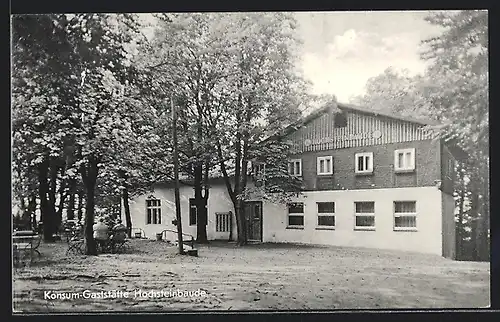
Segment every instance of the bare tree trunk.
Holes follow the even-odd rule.
[[[174,192],[175,196],[175,204],[177,227],[177,232],[178,242],[179,254],[184,254],[183,244],[182,221],[180,199],[179,174],[179,159],[178,152],[177,129],[177,115],[176,108],[171,97],[171,104],[173,124],[173,154],[174,168],[175,190]]]
[[[48,204],[49,210],[53,215],[53,219],[51,223],[52,227],[53,233],[57,232],[58,222],[56,210],[56,193],[57,193],[56,189],[57,185],[57,175],[59,168],[56,163],[56,159],[52,158],[50,164],[50,179],[48,196],[49,206]],[[44,225],[45,227],[45,222]]]
[[[98,160],[95,156],[91,155],[88,158],[88,166],[82,165],[81,170],[82,177],[86,192],[85,220],[85,228],[86,254],[89,255],[97,255],[97,250],[96,243],[93,237],[93,229],[95,213],[95,187],[97,179],[98,171]]]
[[[65,180],[61,179],[58,194],[59,192],[59,203],[57,213],[57,227],[61,228],[60,227],[62,223],[62,215],[64,207],[64,203],[66,195],[64,192],[66,187],[66,183]],[[61,168],[61,173],[63,177],[64,174],[64,168]]]
[[[48,196],[49,190],[48,178],[47,178],[49,167],[49,163],[48,159],[44,159],[38,166],[39,193],[40,205],[41,219],[43,223],[43,234],[45,242],[53,242],[53,230],[54,212],[52,212],[49,206]]]
[[[78,222],[81,222],[83,215],[84,199],[84,192],[82,191],[78,191],[77,196],[78,194],[78,199],[77,214]]]
[[[122,195],[124,207],[125,218],[127,230],[127,235],[128,233],[129,238],[131,238],[132,224],[131,216],[130,212],[129,201],[129,197],[128,190],[125,186],[122,191]]]
[[[197,228],[196,239],[198,243],[206,244],[208,241],[206,228],[207,222],[207,199],[205,199],[202,193],[203,189],[203,163],[198,160],[195,166],[194,177],[194,194],[197,210]]]

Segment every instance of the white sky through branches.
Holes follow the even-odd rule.
[[[300,64],[304,76],[313,83],[313,94],[335,94],[340,102],[348,102],[351,96],[363,94],[365,85],[367,80],[382,73],[387,68],[392,66],[397,69],[407,68],[411,74],[423,73],[427,63],[419,58],[419,44],[423,40],[439,34],[441,30],[425,21],[424,17],[430,13],[429,11],[377,11],[333,12],[296,12],[295,16],[298,22],[298,33],[303,42]],[[145,21],[152,21],[149,14],[144,14]]]

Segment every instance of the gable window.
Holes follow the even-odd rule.
[[[288,166],[289,174],[293,176],[302,176],[302,164],[301,159],[294,159],[289,161]]]
[[[197,208],[196,203],[194,198],[190,198],[189,201],[189,224],[190,226],[198,224],[197,223]]]
[[[318,228],[334,228],[335,226],[335,203],[333,202],[318,202],[317,205],[317,213],[318,219],[317,224]]]
[[[146,224],[161,224],[161,203],[159,199],[150,198],[146,200]]]
[[[304,203],[300,202],[295,202],[297,203],[289,203],[288,206],[287,225],[288,223],[287,228],[303,228],[304,226]]]
[[[395,151],[394,160],[394,167],[396,171],[411,171],[415,169],[415,150],[414,148],[411,148],[407,149],[400,149]]]
[[[324,175],[333,174],[333,157],[331,156],[324,156],[322,157],[318,157],[317,160],[317,174],[320,175]]]
[[[373,171],[373,153],[371,152],[368,152],[364,153],[356,153],[355,156],[355,173],[363,174],[368,173],[372,173]]]
[[[375,230],[375,221],[374,202],[370,201],[370,202],[363,201],[365,202],[355,202],[355,230]]]
[[[394,230],[416,230],[416,201],[394,201]]]
[[[347,116],[345,112],[343,112],[335,114],[334,119],[334,127],[339,128],[346,127],[347,125]]]

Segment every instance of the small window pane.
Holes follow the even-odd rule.
[[[325,172],[324,165],[325,162],[322,158],[320,161],[320,173],[324,173]]]
[[[374,213],[374,202],[357,202],[355,203],[356,207],[356,213]]]
[[[335,211],[335,206],[334,202],[319,202],[318,204],[317,202],[318,212],[319,213],[334,213]]]
[[[398,153],[398,166],[396,167],[400,168],[404,168],[403,159],[403,153]]]
[[[406,155],[406,161],[405,166],[406,168],[410,168],[412,163],[412,159],[411,157],[412,153],[411,152],[407,152]]]
[[[367,171],[370,170],[370,156],[365,156],[365,169],[363,170]]]
[[[335,216],[318,216],[318,225],[321,226],[335,226]]]
[[[292,203],[288,205],[288,212],[291,213],[304,213],[304,207],[303,203]]]
[[[358,156],[358,171],[363,171],[364,169],[364,159],[361,155],[359,158]]]
[[[331,172],[331,161],[332,160],[328,159],[326,161],[326,172]]]
[[[288,225],[293,226],[303,226],[304,224],[304,216],[293,215],[289,215],[288,218]]]
[[[151,201],[153,200],[146,200],[146,206],[149,207],[151,206]]]
[[[295,169],[296,167],[295,172],[294,174],[296,175],[300,174],[300,162],[296,161],[295,164]]]
[[[147,209],[147,224],[151,224],[152,220],[152,216],[151,209]]]
[[[398,213],[415,213],[416,211],[416,202],[414,201],[403,201],[399,202],[395,202],[395,212]]]
[[[356,226],[363,227],[371,227],[375,226],[375,217],[373,216],[356,216]]]
[[[408,228],[416,227],[416,216],[397,216],[399,217],[395,217],[395,227],[406,228],[410,227]]]

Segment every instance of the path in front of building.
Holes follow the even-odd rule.
[[[260,244],[237,248],[232,244],[216,243],[200,247],[198,257],[176,255],[176,249],[163,242],[133,240],[131,254],[101,255],[96,257],[76,256],[65,256],[66,245],[62,243],[40,246],[44,258],[31,267],[16,269],[13,278],[14,312],[89,311],[108,311],[231,310],[277,310],[413,308],[474,308],[488,306],[490,290],[489,273],[489,263],[459,262],[442,258],[438,256],[358,248]],[[171,297],[174,291],[198,291],[193,297]],[[65,299],[55,298],[57,293],[64,294],[79,293],[80,298]],[[84,298],[83,294],[96,297],[105,293],[116,298]],[[124,292],[130,295],[125,299]],[[139,296],[139,289],[144,296]]]

